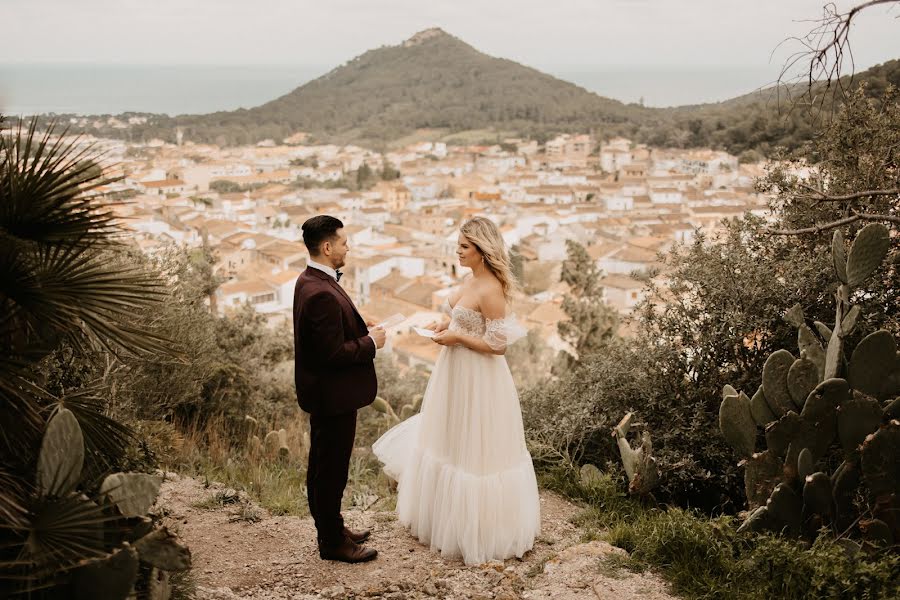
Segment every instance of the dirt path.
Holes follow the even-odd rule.
[[[396,520],[393,512],[345,510],[346,521],[352,528],[372,528],[372,537],[368,544],[380,551],[376,561],[355,565],[319,560],[315,542],[315,531],[312,519],[272,515],[215,483],[206,489],[201,482],[169,473],[162,487],[156,510],[165,515],[164,522],[190,546],[193,556],[193,574],[200,600],[228,600],[236,598],[296,600],[318,598],[381,598],[398,600],[418,598],[475,599],[594,600],[671,599],[664,583],[652,573],[636,574],[616,566],[625,552],[602,542],[579,543],[579,532],[568,519],[580,509],[554,493],[541,491],[542,533],[526,557],[467,568],[460,560],[446,560],[419,543]],[[222,506],[209,501],[214,498],[230,501]]]

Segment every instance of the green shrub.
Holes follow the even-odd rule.
[[[674,592],[687,598],[751,600],[840,598],[853,599],[895,599],[900,593],[900,556],[889,549],[852,555],[827,533],[810,544],[766,534],[737,535],[738,520],[729,516],[709,519],[699,513],[678,508],[649,508],[622,493],[621,482],[605,473],[588,483],[580,481],[575,468],[558,467],[540,472],[542,485],[586,503],[586,508],[572,520],[591,538],[600,537],[630,553],[629,568],[639,565],[659,571],[672,585]]]

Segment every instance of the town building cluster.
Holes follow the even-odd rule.
[[[393,353],[403,365],[432,365],[440,347],[410,331],[435,319],[446,296],[462,275],[455,254],[459,224],[473,215],[485,215],[497,222],[508,245],[521,256],[525,293],[516,303],[515,313],[552,348],[565,349],[556,324],[567,317],[560,307],[567,290],[559,278],[569,239],[582,244],[601,272],[604,301],[626,315],[642,300],[644,285],[632,276],[649,273],[664,285],[666,275],[658,256],[676,243],[689,243],[700,232],[713,233],[724,221],[749,212],[765,216],[768,201],[753,188],[763,166],[739,164],[737,158],[721,151],[651,148],[620,137],[601,142],[592,135],[561,135],[542,144],[528,139],[508,139],[493,145],[453,145],[426,141],[381,154],[358,146],[312,145],[301,134],[279,145],[270,142],[248,147],[222,148],[213,145],[152,143],[138,145],[98,139],[123,178],[109,188],[131,199],[119,211],[143,251],[153,254],[172,244],[211,247],[216,257],[215,271],[224,281],[216,292],[215,307],[222,315],[248,303],[274,326],[290,326],[294,283],[308,260],[300,226],[316,214],[330,214],[345,222],[351,249],[342,283],[364,314],[378,321],[398,312],[409,318],[391,332]]]

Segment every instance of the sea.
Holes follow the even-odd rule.
[[[170,115],[207,113],[254,107],[276,98],[329,71],[332,67],[311,65],[204,66],[124,65],[80,64],[0,64],[0,113],[7,115],[57,114],[70,113],[92,115],[132,112],[164,113]],[[566,66],[547,66],[540,70],[609,98],[658,107],[715,102],[752,92],[773,82],[778,69],[753,67],[654,67]]]

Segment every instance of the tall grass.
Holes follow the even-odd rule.
[[[216,416],[203,420],[163,427],[159,422],[143,429],[152,431],[147,440],[161,468],[209,482],[219,482],[234,489],[247,492],[254,501],[274,515],[288,515],[304,517],[309,515],[306,494],[306,471],[308,451],[304,444],[304,434],[308,434],[308,420],[298,412],[295,416],[279,418],[260,425],[259,437],[264,438],[266,432],[283,428],[287,435],[288,455],[283,457],[253,446],[251,439],[254,432],[246,428],[229,427],[226,419]],[[370,443],[387,428],[381,418],[364,409],[360,413],[356,445],[351,458],[349,480],[344,496],[344,508],[354,507],[378,510],[392,510],[395,505],[395,486],[381,470],[381,465],[370,451]]]

